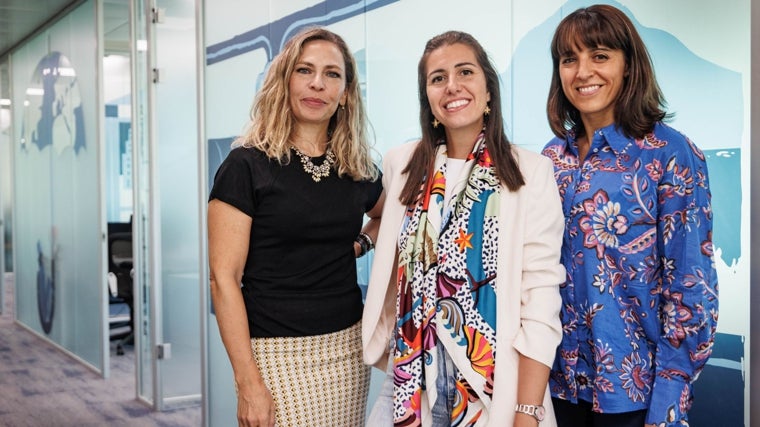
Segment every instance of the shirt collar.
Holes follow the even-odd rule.
[[[600,135],[613,151],[617,155],[625,150],[634,139],[630,138],[621,133],[614,123],[596,130],[595,134]],[[579,154],[575,144],[576,138],[574,131],[569,131],[566,139],[565,140],[565,150],[573,153],[577,156]]]

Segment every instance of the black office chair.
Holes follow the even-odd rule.
[[[118,315],[118,310],[110,310],[115,315],[110,317],[109,326],[111,340],[118,340],[116,351],[118,355],[124,355],[124,345],[133,343],[134,323],[133,272],[132,232],[115,232],[109,234],[108,244],[109,274],[112,283],[115,279],[115,294],[109,286],[109,308],[119,306],[128,308],[129,314],[128,318]]]

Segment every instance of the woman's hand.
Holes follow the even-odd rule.
[[[275,427],[275,405],[270,392],[263,382],[258,381],[246,386],[240,386],[238,389],[238,401],[237,416],[240,427]]]

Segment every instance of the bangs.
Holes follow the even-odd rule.
[[[579,13],[563,21],[556,31],[551,49],[552,57],[557,58],[583,48],[596,48],[602,46],[612,49],[618,49],[626,51],[627,45],[625,35],[615,30],[616,26],[605,20],[599,14],[586,11],[585,13]]]

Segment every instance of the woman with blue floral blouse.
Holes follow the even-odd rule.
[[[711,353],[718,315],[718,291],[712,244],[712,215],[706,163],[703,153],[685,136],[662,122],[668,117],[647,50],[631,21],[619,10],[604,4],[576,10],[561,21],[552,40],[553,73],[547,108],[548,118],[555,137],[542,152],[553,161],[566,221],[562,259],[567,271],[567,282],[561,286],[563,335],[549,380],[558,426],[664,426],[687,425],[687,413],[692,403],[692,385]]]

